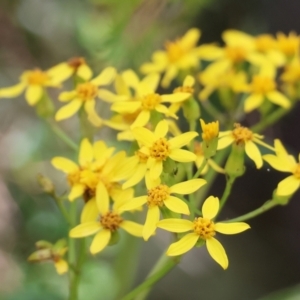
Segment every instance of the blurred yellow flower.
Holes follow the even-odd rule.
[[[285,55],[286,55],[288,59],[290,59],[299,54],[299,50],[300,42],[299,35],[298,37],[297,33],[292,31],[287,35],[281,32],[277,33],[276,38],[277,36],[277,48]]]
[[[210,196],[205,201],[202,208],[203,217],[199,217],[192,221],[181,219],[165,219],[158,222],[156,226],[171,232],[180,233],[188,231],[192,231],[176,242],[170,245],[167,251],[167,256],[176,256],[187,252],[195,246],[199,239],[205,241],[206,246],[208,251],[211,256],[223,269],[227,269],[228,265],[228,259],[225,250],[219,241],[214,238],[217,232],[225,234],[236,234],[245,231],[251,227],[247,224],[242,222],[228,223],[214,223],[213,220],[216,216],[219,210],[219,200],[217,197]]]

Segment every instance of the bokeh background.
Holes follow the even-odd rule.
[[[131,68],[137,70],[142,62],[148,61],[153,51],[162,47],[165,40],[181,36],[189,27],[199,27],[202,31],[201,43],[221,42],[221,33],[226,29],[234,28],[252,34],[300,31],[300,2],[296,0],[253,0],[249,1],[229,0],[65,0],[0,0],[0,88],[14,84],[22,71],[36,67],[46,69],[73,56],[84,56],[96,72],[111,64],[120,70]],[[42,173],[52,178],[59,187],[63,176],[52,168],[49,162],[54,155],[71,155],[63,143],[55,137],[47,126],[24,101],[23,96],[17,99],[1,100],[0,117],[0,299],[9,300],[67,299],[67,276],[58,277],[51,264],[29,265],[26,260],[29,254],[34,251],[34,243],[42,238],[53,242],[67,234],[67,227],[52,200],[42,193],[36,182],[37,173]],[[220,238],[229,255],[230,267],[224,272],[208,255],[205,249],[195,249],[185,256],[181,264],[156,285],[150,294],[149,299],[255,300],[300,300],[300,193],[296,193],[288,206],[276,208],[250,221],[252,229],[240,235]],[[90,259],[84,269],[80,291],[80,299],[99,300],[119,299],[132,286],[141,282],[168,244],[168,238],[161,232],[147,243],[123,238],[120,245]],[[224,219],[243,214],[258,207],[271,196],[273,190],[285,174],[279,174],[267,168],[258,172],[251,163],[247,168],[247,175],[237,180],[227,208],[221,213]],[[299,108],[298,104],[294,111],[274,126],[265,131],[266,139],[280,138],[292,154],[300,153]],[[214,196],[221,196],[225,183],[223,178],[218,178],[212,189]],[[76,121],[61,123],[65,131],[72,136],[77,125]],[[252,113],[244,122],[251,124],[256,115]],[[127,259],[127,269],[119,263],[122,257]],[[130,260],[128,252],[137,254]],[[124,283],[119,293],[120,283]]]

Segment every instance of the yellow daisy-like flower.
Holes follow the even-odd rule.
[[[209,253],[216,262],[221,265],[223,269],[227,269],[228,265],[228,259],[225,250],[219,241],[214,238],[217,232],[225,234],[236,234],[245,231],[251,227],[247,224],[242,222],[228,223],[214,223],[213,221],[219,210],[219,200],[217,197],[210,196],[205,201],[202,208],[203,217],[199,217],[192,221],[181,219],[165,219],[158,222],[156,226],[171,232],[180,233],[188,231],[192,231],[176,242],[170,245],[167,251],[167,256],[176,256],[187,252],[195,246],[199,239],[205,241],[206,246]]]
[[[75,114],[79,109],[83,106],[87,114],[91,120],[94,115],[98,116],[95,110],[95,98],[99,97],[107,101],[111,101],[112,93],[107,90],[101,88],[99,91],[99,87],[109,85],[113,80],[117,71],[113,67],[108,67],[101,72],[98,76],[93,79],[89,81],[78,84],[75,90],[67,92],[64,92],[59,95],[59,100],[63,102],[70,102],[70,103],[60,108],[57,112],[55,116],[55,121],[60,121],[68,118]]]
[[[156,229],[156,225],[160,218],[160,207],[166,206],[170,210],[174,212],[189,215],[190,213],[188,206],[184,201],[178,198],[171,195],[172,193],[184,195],[193,193],[201,187],[207,183],[204,179],[193,179],[180,183],[176,184],[170,187],[164,184],[160,184],[160,180],[154,181],[156,182],[146,180],[146,184],[148,191],[146,196],[142,196],[134,198],[130,201],[120,207],[120,210],[125,211],[136,209],[147,203],[148,209],[145,224],[143,228],[143,239],[148,240],[152,234],[153,235]]]
[[[299,52],[300,41],[299,37],[295,32],[291,32],[287,35],[281,32],[280,32],[276,34],[277,40],[277,48],[284,54],[289,58],[291,58],[298,54]]]
[[[273,66],[269,64],[265,64],[261,69],[260,73],[258,75],[254,75],[248,89],[249,96],[245,99],[244,106],[245,112],[249,112],[261,106],[265,99],[266,99],[275,104],[285,108],[289,108],[291,104],[290,100],[283,94],[277,90],[276,85],[275,76],[276,78],[276,73]]]
[[[293,174],[279,182],[277,187],[276,194],[280,196],[287,196],[292,194],[296,192],[296,191],[300,186],[300,153],[298,158],[299,162],[297,162],[293,156],[288,154],[288,153],[280,141],[277,138],[274,142],[275,150],[276,155],[268,154],[263,156],[263,159],[266,161],[275,169],[282,172],[287,172]]]
[[[177,40],[172,42],[165,42],[165,51],[157,51],[153,53],[152,59],[152,63],[146,63],[141,66],[141,72],[145,74],[156,72],[160,73],[165,72],[165,74],[162,80],[162,87],[168,87],[173,79],[177,76],[180,71],[198,67],[199,63],[199,47],[196,47],[198,41],[200,37],[201,33],[198,29],[194,28],[188,30],[184,36]]]
[[[119,210],[116,203],[111,211],[109,204],[109,198],[107,194],[103,194],[101,198],[96,198],[97,210],[98,208],[97,220],[94,215],[89,216],[86,220],[86,222],[79,225],[74,228],[69,232],[69,236],[73,238],[79,238],[88,236],[92,235],[96,233],[94,238],[90,247],[90,252],[93,254],[99,253],[101,251],[108,245],[111,240],[112,236],[117,232],[120,227],[130,234],[138,237],[142,237],[142,232],[143,226],[137,223],[127,220],[125,220],[121,217],[122,211]]]
[[[13,86],[5,88],[0,89],[0,98],[14,98],[20,95],[25,91],[25,98],[27,102],[30,106],[36,105],[42,98],[46,87],[60,87],[60,83],[64,80],[60,75],[59,65],[58,65],[51,68],[46,71],[43,71],[39,69],[34,69],[29,71],[25,71],[20,77],[20,82]]]
[[[166,106],[161,103],[172,103],[181,102],[190,97],[189,93],[181,93],[161,95],[155,92],[158,86],[159,80],[159,74],[152,74],[147,76],[142,80],[135,84],[136,94],[133,99],[124,101],[120,101],[115,103],[111,106],[111,110],[117,112],[121,114],[133,114],[137,113],[135,121],[131,124],[131,128],[140,127],[145,126],[148,122],[150,120],[151,112],[155,111],[163,114],[167,116],[171,116],[177,118]]]
[[[251,130],[236,123],[234,126],[235,127],[232,131],[228,131],[220,132],[219,134],[219,138],[217,150],[223,149],[234,143],[238,145],[244,145],[247,156],[252,160],[253,160],[257,168],[261,168],[263,164],[262,156],[259,149],[256,145],[257,144],[261,145],[273,151],[274,148],[260,140],[264,137],[263,136],[252,132]]]
[[[167,121],[163,120],[158,123],[156,127],[154,132],[142,127],[133,129],[133,134],[136,140],[143,146],[140,150],[143,153],[148,157],[147,162],[147,166],[150,170],[150,178],[154,180],[158,178],[161,174],[163,169],[163,163],[168,157],[175,161],[182,162],[190,162],[196,160],[196,155],[189,151],[181,149],[180,148],[188,144],[192,139],[198,135],[198,133],[190,131],[170,139],[167,139],[166,136],[168,132],[168,125]]]
[[[46,241],[39,241],[36,243],[36,247],[38,250],[33,253],[28,257],[28,261],[31,262],[43,262],[47,261],[49,262],[53,262],[55,267],[58,274],[61,275],[67,272],[68,270],[68,265],[67,261],[63,259],[63,257],[67,251],[68,249],[66,246],[66,241],[63,239],[58,241],[54,244],[52,244]]]

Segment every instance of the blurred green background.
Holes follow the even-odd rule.
[[[190,27],[199,27],[202,31],[201,42],[221,42],[221,31],[231,28],[243,30],[251,34],[285,32],[293,30],[300,32],[300,1],[268,0],[240,1],[236,0],[142,0],[0,0],[0,88],[14,84],[23,70],[38,67],[46,69],[73,56],[84,56],[97,73],[105,66],[112,65],[121,70],[128,68],[138,69],[141,63],[149,60],[152,52],[162,46],[164,41],[180,36]],[[37,240],[44,239],[53,242],[67,234],[67,227],[53,201],[42,193],[36,182],[36,174],[42,173],[54,179],[55,184],[64,188],[61,183],[64,179],[63,175],[53,169],[48,161],[55,155],[71,155],[65,146],[36,115],[22,98],[1,101],[0,121],[0,299],[11,300],[67,299],[67,276],[58,277],[51,264],[31,265],[25,260],[32,251]],[[197,249],[186,255],[181,264],[154,287],[148,299],[253,300],[292,300],[300,299],[300,201],[298,192],[287,207],[280,207],[251,221],[251,230],[238,236],[221,238],[230,260],[230,268],[225,272],[209,257],[205,249]],[[168,244],[168,238],[160,232],[147,243],[123,239],[120,245],[90,259],[84,270],[80,292],[80,299],[95,300],[119,299],[118,288],[123,280],[125,290],[141,282]],[[259,207],[265,199],[269,199],[276,185],[284,176],[266,168],[258,172],[251,164],[246,176],[238,180],[228,206],[222,213],[224,219],[233,217]],[[294,112],[265,133],[269,139],[281,138],[291,153],[296,155],[300,151],[299,120],[299,104]],[[128,270],[121,268],[116,257],[127,256],[123,249],[127,245],[132,246],[136,243],[138,251],[133,260],[127,259]],[[211,192],[216,196],[220,196],[224,187],[224,178],[218,178]],[[71,137],[77,124],[75,120],[61,124]],[[250,114],[248,121],[257,116]]]

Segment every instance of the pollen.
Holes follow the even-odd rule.
[[[161,98],[159,94],[153,93],[154,94],[149,94],[144,96],[142,99],[142,105],[143,109],[150,110],[154,110],[157,105],[160,104],[161,100]]]
[[[101,216],[100,218],[100,222],[104,229],[107,229],[111,231],[112,232],[116,231],[120,226],[120,225],[123,221],[123,220],[119,214],[112,212],[107,212],[106,214]]]
[[[227,46],[225,50],[225,53],[228,59],[229,59],[234,63],[239,63],[245,60],[246,56],[246,52],[244,48],[236,46],[237,47],[233,47]]]
[[[171,43],[170,41],[165,43],[165,48],[167,52],[167,56],[168,56],[170,62],[175,62],[182,58],[185,53],[181,46],[180,45],[178,41],[172,42]]]
[[[199,217],[195,219],[193,223],[193,228],[194,232],[200,236],[200,238],[204,239],[208,239],[214,236],[215,236],[216,232],[215,231],[215,223],[210,220],[205,218]]]
[[[154,142],[154,143],[150,149],[150,157],[154,158],[159,161],[163,161],[166,160],[169,155],[170,151],[168,142],[165,138],[161,138]]]
[[[236,144],[244,143],[253,139],[253,134],[251,130],[250,130],[246,127],[241,126],[241,125],[237,123],[235,124],[234,125],[235,129],[232,132],[233,136],[235,140]]]
[[[136,151],[135,154],[139,159],[140,163],[146,163],[148,159],[148,155],[145,154],[140,151]]]
[[[188,93],[193,94],[194,92],[194,88],[193,88],[189,86],[182,86],[175,88],[173,91],[173,93]]]
[[[73,172],[69,174],[68,173],[67,180],[70,186],[76,185],[75,184],[80,182],[80,178],[81,172],[80,170],[77,170]]]
[[[84,83],[80,84],[79,84],[76,89],[77,94],[80,99],[84,101],[90,100],[96,97],[98,93],[98,87],[93,84],[89,82]]]
[[[157,186],[156,187],[149,190],[148,189],[148,194],[147,203],[149,207],[158,206],[163,206],[164,204],[163,202],[168,198],[170,194],[168,186],[162,184]]]
[[[276,89],[276,84],[274,80],[268,77],[256,75],[257,76],[253,76],[252,82],[251,85],[251,89],[253,93],[263,94],[267,93]]]
[[[294,176],[298,179],[300,179],[300,163],[298,163],[295,168],[294,173],[293,171]]]
[[[30,85],[44,85],[49,80],[49,76],[44,72],[39,69],[36,69],[32,71],[29,71],[27,76],[27,80]]]

